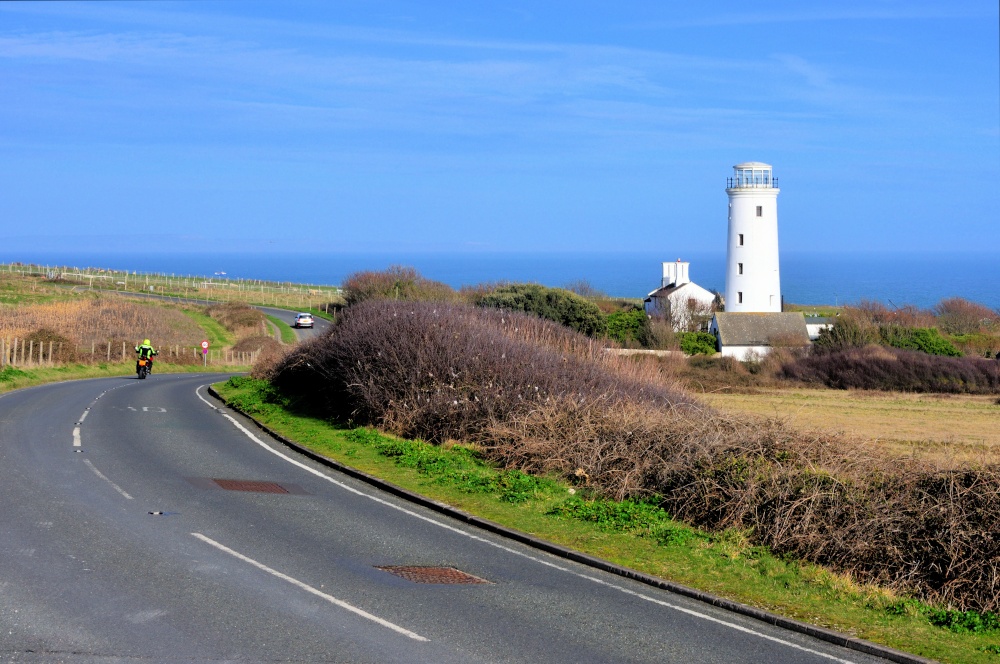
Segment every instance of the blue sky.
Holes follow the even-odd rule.
[[[753,160],[772,163],[782,191],[778,200],[782,251],[997,251],[1000,210],[1000,19],[996,0],[720,3],[662,2],[266,2],[0,2],[0,246],[0,260],[25,247],[83,250],[124,249],[143,236],[160,251],[272,249],[417,252],[662,250],[667,259],[689,252],[723,251],[726,229],[725,181],[735,163]]]

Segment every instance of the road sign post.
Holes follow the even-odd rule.
[[[203,366],[207,366],[207,358],[209,343],[207,340],[202,340],[201,344],[203,355]]]

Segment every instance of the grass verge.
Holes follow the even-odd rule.
[[[297,342],[297,336],[294,330],[286,323],[277,317],[269,315],[266,315],[267,320],[273,324],[280,334],[280,341],[284,344],[293,344]]]
[[[880,588],[864,586],[826,569],[775,556],[763,547],[750,545],[746,532],[705,533],[675,521],[652,503],[603,501],[568,483],[492,468],[481,459],[474,448],[457,444],[438,446],[396,438],[368,429],[343,429],[325,421],[298,414],[267,382],[238,377],[215,387],[231,406],[252,416],[274,430],[330,458],[465,511],[573,549],[649,574],[797,619],[927,657],[955,664],[1000,662],[1000,625],[995,616],[963,613],[926,605]]]
[[[209,341],[212,347],[222,347],[231,345],[234,341],[232,334],[217,320],[200,311],[187,308],[181,310],[204,330],[206,339]]]

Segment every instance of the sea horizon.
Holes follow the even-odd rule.
[[[670,254],[649,250],[629,252],[419,252],[196,252],[155,252],[0,250],[0,263],[20,262],[52,267],[103,268],[133,272],[272,281],[337,286],[352,273],[363,270],[382,270],[394,264],[416,268],[422,276],[457,288],[495,282],[533,282],[556,288],[582,282],[612,297],[643,298],[660,285],[663,263],[679,259],[690,263],[690,280],[710,290],[724,291],[726,253],[710,251]],[[871,299],[895,307],[910,305],[929,309],[945,298],[960,297],[1000,310],[1000,259],[995,252],[781,252],[781,291],[786,303],[804,305],[843,305]]]

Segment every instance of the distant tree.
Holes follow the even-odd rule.
[[[1000,328],[1000,314],[983,305],[962,298],[956,297],[942,300],[933,310],[936,317],[936,321],[941,330],[949,334],[958,335],[972,334]]]
[[[537,284],[514,284],[500,287],[477,298],[475,305],[483,307],[493,307],[515,311],[528,312],[560,323],[589,336],[598,336],[606,331],[606,323],[597,306],[583,297],[566,290],[545,287]]]
[[[606,294],[592,286],[587,280],[581,279],[568,283],[564,289],[588,299],[603,299],[608,298]]]

